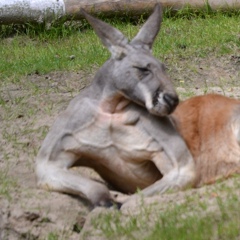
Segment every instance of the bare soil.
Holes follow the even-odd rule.
[[[0,99],[2,103],[0,110],[1,133],[0,138],[0,240],[9,239],[55,239],[56,233],[62,239],[83,239],[85,231],[92,232],[86,239],[103,239],[96,237],[94,226],[90,224],[92,217],[97,218],[99,213],[117,210],[98,209],[92,210],[90,205],[82,199],[63,194],[45,191],[37,189],[34,172],[34,159],[46,133],[56,117],[68,104],[71,99],[83,88],[91,82],[94,73],[76,72],[54,72],[44,75],[36,75],[27,76],[15,84],[2,84],[0,91]],[[203,59],[184,59],[177,63],[170,59],[166,59],[170,74],[180,94],[184,98],[205,93],[214,92],[227,95],[233,97],[240,98],[240,54],[215,58],[210,56]],[[163,207],[174,201],[180,202],[185,199],[187,195],[202,194],[215,186],[207,186],[200,189],[194,189],[179,193],[173,193],[146,199],[145,205],[157,201]],[[136,213],[139,208],[139,203],[134,203],[122,211],[127,216]],[[96,173],[88,169],[80,169],[82,174],[99,179]],[[207,198],[214,209],[215,202],[211,196]],[[228,179],[225,183],[231,188],[233,179]],[[240,200],[240,191],[238,187],[236,193]],[[117,197],[124,197],[119,192]]]

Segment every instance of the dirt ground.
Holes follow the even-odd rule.
[[[95,236],[94,228],[91,224],[91,218],[97,217],[100,212],[116,210],[97,209],[93,211],[86,201],[63,194],[43,191],[36,188],[34,169],[34,159],[45,135],[56,117],[67,105],[74,96],[91,81],[94,73],[76,72],[54,72],[44,75],[33,75],[22,78],[18,84],[3,84],[0,90],[2,104],[0,110],[1,133],[0,138],[0,240],[9,239],[56,239],[54,234],[58,234],[59,239],[83,239],[83,232],[91,231],[91,236],[85,239],[102,239]],[[173,80],[181,97],[185,98],[195,95],[212,92],[223,94],[233,97],[240,98],[240,54],[215,58],[210,56],[203,59],[184,59],[177,63],[170,59],[165,60]],[[209,188],[213,188],[215,186],[207,186],[200,189],[195,189],[146,199],[145,204],[149,204],[156,201],[163,207],[171,201],[180,201],[188,195],[201,194]],[[126,217],[139,209],[138,203],[134,203],[129,209],[124,209]],[[99,178],[93,171],[86,169],[80,169],[81,173],[94,178]],[[225,183],[231,187],[233,179],[229,179]],[[240,197],[239,187],[236,194]],[[83,228],[80,232],[79,226]],[[213,206],[214,201],[210,200]]]

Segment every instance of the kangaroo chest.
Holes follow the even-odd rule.
[[[151,135],[152,134],[148,133],[143,123],[143,120],[138,112],[132,111],[128,111],[126,112],[110,114],[102,112],[97,112],[91,124],[80,130],[74,133],[75,138],[81,143],[81,149],[86,149],[86,155],[93,155],[94,158],[99,157],[104,157],[105,154],[108,159],[110,153],[111,157],[116,156],[123,159],[127,161],[145,160],[150,158],[152,153],[159,151],[159,145]]]
[[[74,134],[75,136],[81,144],[81,152],[88,160],[87,165],[96,169],[102,177],[118,189],[127,192],[134,192],[137,187],[144,188],[154,182],[162,176],[154,164],[150,161],[154,156],[155,153],[161,151],[160,144],[148,133],[144,127],[144,122],[139,113],[132,111],[113,114],[100,113],[96,114],[95,119],[87,128],[82,129]],[[127,179],[128,184],[123,186],[122,182],[126,182]]]

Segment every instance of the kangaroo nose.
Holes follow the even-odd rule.
[[[173,94],[165,93],[163,97],[164,100],[167,104],[169,108],[170,113],[174,111],[174,110],[178,104],[179,103],[179,99],[177,95]]]

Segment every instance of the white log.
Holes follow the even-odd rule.
[[[206,3],[207,4],[214,10],[221,10],[219,9],[225,10],[229,10],[240,9],[240,0],[161,0],[162,5],[165,7],[172,7],[172,8],[177,10],[182,8],[187,5],[193,7],[191,8],[201,9],[206,7]]]
[[[51,21],[55,18],[61,17],[65,15],[65,5],[64,0],[0,0],[0,24],[17,23],[36,22]]]
[[[42,22],[44,21],[49,22],[53,20],[64,16],[68,19],[81,19],[82,17],[79,10],[82,8],[93,14],[101,13],[107,15],[122,15],[120,14],[137,15],[142,14],[150,11],[157,2],[161,2],[163,8],[170,7],[177,10],[182,8],[187,5],[188,5],[194,8],[204,8],[207,1],[211,8],[215,10],[222,9],[228,10],[231,9],[240,9],[240,0],[168,0],[0,0],[0,24],[35,22]]]

